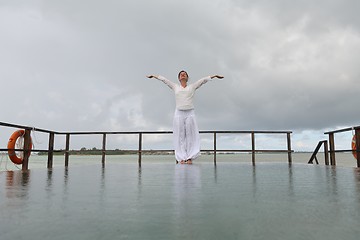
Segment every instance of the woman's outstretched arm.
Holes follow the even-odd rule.
[[[223,76],[219,75],[211,75],[207,77],[205,77],[197,81],[193,84],[195,88],[196,89],[197,89],[201,86],[209,81],[214,78],[218,78],[220,79],[224,78]]]
[[[145,77],[150,78],[155,78],[165,83],[169,88],[174,89],[176,85],[176,84],[172,82],[164,77],[160,75],[148,75]]]

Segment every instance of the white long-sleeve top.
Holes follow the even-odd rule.
[[[195,82],[191,84],[188,84],[185,88],[180,85],[182,84],[177,84],[169,80],[162,76],[158,76],[158,80],[162,81],[163,82],[170,88],[174,91],[175,95],[176,107],[179,110],[187,110],[194,109],[194,105],[193,103],[195,91],[201,86],[211,80],[211,77],[209,76],[202,78]]]

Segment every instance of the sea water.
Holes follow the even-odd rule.
[[[216,163],[252,163],[252,154],[247,154],[240,153],[242,154],[217,154],[216,159]],[[89,156],[79,155],[70,155],[69,166],[87,165],[98,164],[102,162],[101,155],[87,155]],[[288,163],[288,155],[283,153],[276,153],[274,154],[255,154],[255,162],[260,163]],[[175,161],[174,155],[142,155],[142,164],[153,163],[174,163]],[[357,167],[357,162],[351,153],[336,153],[336,165],[342,167]],[[107,163],[138,163],[138,155],[107,155],[105,161]],[[30,156],[29,163],[29,169],[40,168],[47,168],[47,155],[42,155],[40,156],[35,154]],[[21,169],[21,165],[14,165],[9,159],[6,153],[2,152],[0,156],[0,171],[13,170],[17,170]],[[302,163],[306,164],[309,160],[312,154],[313,153],[292,153],[292,163]],[[60,167],[65,165],[65,157],[62,155],[55,155],[53,161],[53,167]],[[198,163],[214,163],[214,156],[203,154],[195,161]],[[317,157],[320,165],[325,165],[324,154],[320,152]],[[316,164],[315,159],[312,163]]]
[[[156,156],[144,157],[141,167],[137,164],[137,158],[120,159],[114,156],[108,158],[105,166],[99,163],[99,157],[84,158],[73,158],[68,168],[62,167],[63,161],[49,170],[42,167],[32,168],[28,171],[17,170],[0,172],[0,239],[87,239],[215,239],[348,239],[358,239],[360,234],[360,172],[358,168],[350,167],[335,167],[302,163],[293,163],[269,161],[259,161],[254,165],[234,159],[225,161],[218,157],[216,166],[205,158],[191,165],[175,164],[173,160]]]

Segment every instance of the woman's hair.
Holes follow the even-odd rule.
[[[180,78],[180,74],[183,72],[185,72],[188,78],[189,78],[188,74],[185,70],[181,70],[178,74],[178,80]]]

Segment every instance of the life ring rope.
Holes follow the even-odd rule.
[[[8,155],[11,161],[15,164],[22,164],[24,157],[24,152],[20,150],[20,154],[17,154],[15,150],[16,149],[24,149],[24,144],[23,137],[25,134],[25,130],[17,130],[11,135],[9,139],[7,149],[8,147]],[[32,141],[30,136],[30,143],[28,149],[30,150],[28,154],[29,156],[32,148]]]
[[[351,145],[352,153],[355,159],[357,159],[356,144],[356,136],[357,135],[353,134]]]

